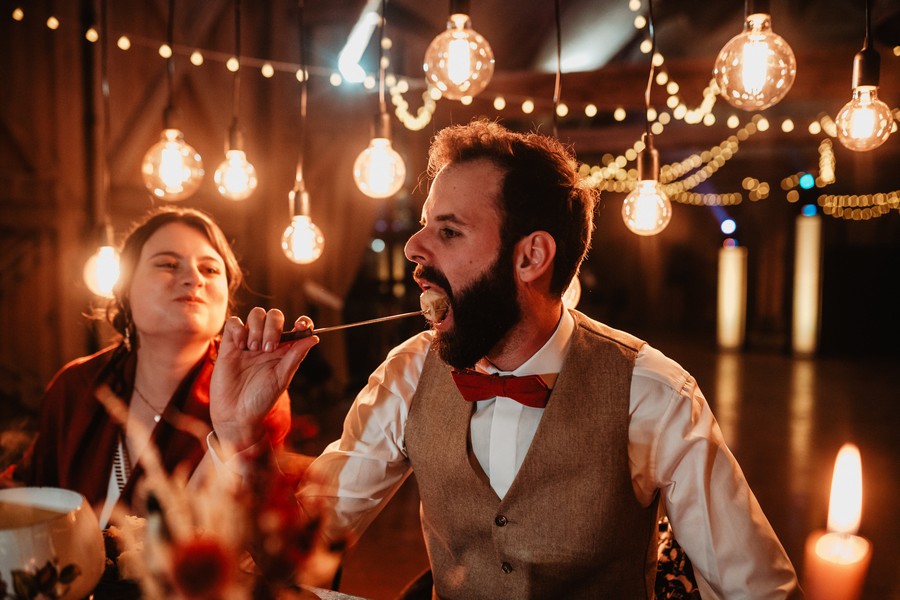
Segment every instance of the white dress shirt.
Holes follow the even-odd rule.
[[[641,505],[648,506],[659,491],[677,539],[692,561],[703,600],[718,598],[757,600],[788,597],[798,589],[795,572],[725,442],[713,415],[695,380],[681,366],[646,344],[637,354],[630,393],[628,453],[634,493]],[[313,499],[331,504],[336,512],[335,527],[355,540],[410,473],[403,436],[409,410],[432,338],[432,332],[423,332],[393,349],[369,379],[346,415],[342,438],[329,445],[308,471],[315,483],[298,490],[299,500]],[[473,451],[499,498],[503,498],[521,466],[544,410],[526,407],[505,396],[478,402],[470,424]],[[555,333],[539,351],[511,373],[517,375],[559,373],[574,331],[574,317],[566,310]],[[227,462],[229,470],[239,473],[245,468],[239,455]],[[484,360],[475,367],[486,372],[499,372]],[[214,439],[210,442],[213,459],[220,467]]]

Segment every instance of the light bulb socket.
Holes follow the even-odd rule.
[[[461,14],[470,15],[470,4],[469,0],[450,0],[449,7],[450,15]]]
[[[745,5],[745,16],[748,17],[753,14],[765,14],[770,15],[770,4],[769,0],[746,0]]]
[[[652,141],[648,141],[646,148],[639,153],[637,159],[637,167],[638,181],[650,180],[654,180],[658,181],[659,175],[659,153],[652,145]]]
[[[165,107],[163,114],[163,121],[164,129],[180,129],[181,115],[179,109],[174,104],[170,103]]]
[[[115,247],[115,242],[114,229],[108,216],[105,216],[94,228],[94,237],[97,241],[99,246],[104,246]]]
[[[225,150],[243,150],[243,134],[238,122],[238,120],[235,116],[230,126]]]
[[[853,64],[852,89],[862,86],[871,86],[878,87],[880,76],[880,55],[877,50],[867,45],[855,55]]]
[[[309,195],[306,189],[304,180],[302,173],[298,172],[296,177],[294,186],[289,194],[290,208],[290,214],[292,218],[295,216],[309,216]]]
[[[376,114],[373,123],[373,138],[382,138],[390,140],[391,138],[391,131],[390,116],[387,112]]]

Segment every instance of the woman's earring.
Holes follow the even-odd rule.
[[[132,321],[128,312],[125,312],[125,323],[123,339],[124,346],[126,347],[126,350],[130,352],[132,349],[131,336],[132,326]]]

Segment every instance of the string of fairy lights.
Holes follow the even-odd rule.
[[[671,200],[682,204],[700,206],[734,206],[744,201],[744,191],[751,202],[770,197],[771,185],[751,177],[744,177],[741,191],[718,193],[697,193],[692,191],[711,177],[739,152],[741,144],[753,136],[772,127],[768,119],[758,114],[743,118],[731,113],[724,122],[732,132],[721,143],[660,168],[659,183]],[[338,71],[326,68],[244,56],[238,58],[228,53],[176,44],[163,43],[131,33],[110,32],[117,48],[125,53],[137,47],[154,49],[164,60],[175,54],[186,56],[192,65],[200,67],[210,62],[224,65],[229,72],[256,70],[267,80],[280,73],[290,74],[302,82],[305,77],[325,77],[336,87],[347,83]],[[703,91],[701,101],[692,108],[680,97],[681,85],[665,70],[665,56],[655,49],[650,39],[644,39],[639,48],[645,54],[653,53],[651,60],[657,71],[651,82],[666,92],[665,110],[647,109],[650,133],[659,136],[672,121],[708,127],[718,124],[713,110],[723,91],[713,78]],[[421,78],[410,78],[388,73],[384,78],[395,118],[409,130],[421,130],[431,122],[439,101],[447,94]],[[581,164],[580,172],[587,184],[600,190],[624,193],[634,190],[638,182],[637,158],[645,149],[645,142],[641,138],[619,155],[605,154],[598,165]],[[856,195],[820,194],[817,201],[824,214],[843,219],[866,220],[900,210],[900,189],[886,192]],[[792,118],[784,118],[779,125],[782,132],[825,136],[819,145],[818,175],[813,176],[813,186],[822,189],[836,182],[836,167],[832,139],[838,137],[837,125],[829,115],[821,115],[803,127]],[[602,111],[595,102],[576,107],[558,101],[549,108],[561,119],[578,114],[593,118],[603,113],[622,123],[629,116],[623,107]],[[495,111],[518,110],[525,115],[549,109],[545,103],[533,98],[497,95],[490,100]],[[788,202],[799,202],[801,189],[810,189],[801,180],[804,172],[784,177],[779,184]],[[641,12],[647,0],[628,0],[629,9],[636,13],[633,24],[638,31],[653,26]],[[380,68],[387,69],[390,64],[391,39],[383,36]],[[47,28],[56,31],[66,27],[59,17],[51,15],[44,19]],[[9,15],[15,21],[23,21],[29,17],[22,6],[16,6]],[[366,90],[374,89],[378,83],[376,76],[367,74],[361,83]],[[101,38],[96,26],[84,31],[85,39],[93,43]],[[900,109],[892,108],[891,132],[897,132]],[[463,95],[457,99],[465,105],[472,104],[474,95]],[[418,107],[413,109],[406,96],[420,94],[412,102]],[[899,45],[892,50],[893,57],[900,57]]]

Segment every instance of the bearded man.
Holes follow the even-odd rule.
[[[560,298],[589,250],[596,193],[580,186],[572,156],[556,140],[535,134],[516,134],[495,123],[478,121],[438,132],[429,152],[430,191],[422,212],[421,227],[405,245],[420,288],[446,294],[450,308],[441,321],[393,349],[357,397],[346,418],[343,433],[309,468],[316,487],[297,490],[301,505],[308,496],[329,504],[333,533],[356,540],[409,474],[415,472],[421,498],[421,520],[433,574],[435,598],[652,598],[656,561],[656,522],[663,507],[693,565],[703,598],[800,598],[795,572],[749,487],[694,379],[681,367],[641,340],[565,308]],[[236,464],[262,437],[261,419],[317,338],[279,345],[284,315],[255,308],[244,323],[234,317],[227,323],[213,379],[211,449],[223,468]],[[294,328],[313,327],[308,318],[300,318]]]

